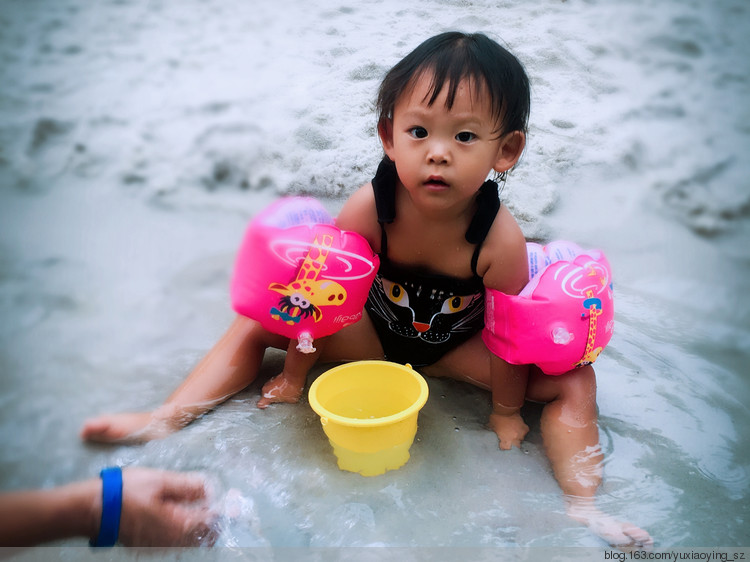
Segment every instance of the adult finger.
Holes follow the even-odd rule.
[[[213,511],[205,507],[192,507],[181,505],[174,505],[171,514],[173,521],[174,528],[181,530],[180,536],[175,538],[174,544],[181,546],[198,546],[202,545],[209,546],[213,545],[216,541],[218,537],[218,532],[217,525],[218,515]]]
[[[206,499],[207,495],[207,483],[204,477],[198,474],[185,474],[169,472],[165,472],[162,476],[163,480],[162,484],[161,497],[165,500],[179,502],[187,501],[192,502]]]

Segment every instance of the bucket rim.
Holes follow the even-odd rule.
[[[378,427],[395,423],[418,413],[426,403],[429,395],[429,389],[425,378],[408,364],[403,364],[381,360],[350,361],[327,370],[318,377],[313,382],[308,393],[308,398],[311,408],[320,416],[321,420],[333,421],[340,425],[352,427]],[[320,382],[339,371],[354,367],[358,365],[380,365],[399,369],[408,373],[417,381],[420,388],[419,396],[409,407],[395,414],[381,417],[364,419],[347,417],[331,412],[318,401],[316,392]]]

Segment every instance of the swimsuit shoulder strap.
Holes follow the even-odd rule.
[[[395,218],[395,198],[396,180],[397,176],[395,164],[388,158],[384,157],[377,169],[375,176],[372,181],[378,219],[381,229],[381,257],[387,258],[387,237],[384,224],[393,222]]]
[[[487,235],[501,206],[497,183],[488,179],[480,188],[478,193],[476,210],[465,235],[466,240],[470,243],[476,245],[471,262],[471,268],[474,275],[478,277],[476,267],[481,246]],[[395,164],[386,156],[380,163],[372,182],[378,219],[381,229],[381,258],[387,258],[387,239],[385,224],[393,222],[396,216],[395,197],[397,174]]]
[[[472,256],[471,269],[475,276],[478,276],[476,269],[478,258],[482,244],[488,234],[501,205],[498,192],[498,187],[497,183],[491,180],[487,180],[481,187],[477,195],[477,205],[475,213],[465,235],[466,240],[470,243],[476,245],[475,250]]]

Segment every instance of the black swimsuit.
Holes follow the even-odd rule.
[[[500,207],[496,183],[489,181],[482,185],[477,195],[477,208],[465,236],[467,241],[476,245],[471,261],[472,279],[462,279],[435,273],[423,268],[403,266],[388,260],[385,223],[392,223],[395,218],[396,170],[394,164],[387,158],[382,161],[372,182],[381,233],[380,268],[368,296],[365,307],[374,325],[388,360],[401,363],[409,363],[415,367],[431,365],[452,349],[466,341],[484,327],[484,284],[476,269],[479,251]]]

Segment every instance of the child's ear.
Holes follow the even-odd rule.
[[[510,170],[517,163],[521,156],[525,147],[525,133],[521,131],[513,131],[503,136],[501,140],[501,144],[498,150],[498,154],[497,159],[493,168],[496,171],[501,173]]]
[[[385,153],[392,161],[394,160],[393,149],[393,124],[390,119],[384,118],[378,123],[378,133]]]

